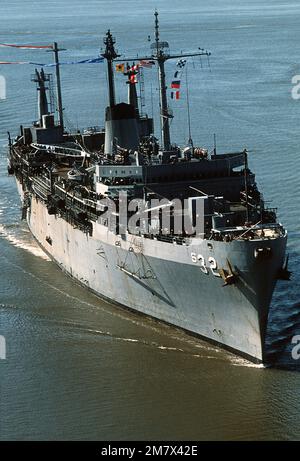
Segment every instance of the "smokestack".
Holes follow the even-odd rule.
[[[114,155],[115,153],[115,146],[118,145],[123,148],[135,150],[138,148],[139,142],[138,125],[137,123],[135,107],[129,104],[121,103],[111,107],[107,107],[106,110],[105,137],[105,154]]]

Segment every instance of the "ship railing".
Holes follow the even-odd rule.
[[[90,199],[82,198],[72,194],[67,193],[67,198],[77,204],[76,205],[76,206],[84,210],[88,209],[86,208],[91,208],[96,210],[96,202]]]
[[[31,146],[40,151],[44,151],[62,155],[66,156],[70,156],[75,157],[73,156],[83,157],[85,156],[89,158],[90,154],[82,149],[77,149],[69,147],[65,147],[53,145],[42,144],[32,143]]]
[[[155,234],[151,234],[143,233],[142,231],[138,231],[135,233],[128,233],[131,235],[137,237],[142,237],[167,243],[180,245],[184,245],[188,246],[191,242],[191,238],[186,236],[174,235]],[[98,215],[97,220],[99,224],[109,228],[110,224],[109,220],[107,216],[103,217]]]
[[[232,228],[227,228],[211,229],[211,234],[210,238],[214,240],[230,241],[235,240],[264,239],[268,239],[273,238],[277,236],[282,236],[286,233],[283,227],[280,223],[258,223],[252,226],[239,226]]]
[[[93,228],[92,224],[90,221],[86,220],[83,222],[78,219],[68,210],[64,211],[61,211],[60,214],[61,216],[75,228],[76,228],[91,236],[92,236],[92,232]]]
[[[78,195],[72,191],[68,191],[65,189],[60,185],[56,184],[55,187],[57,194],[63,198],[65,198],[70,201],[76,201],[76,204],[83,209],[87,208],[87,207],[91,208],[96,209],[96,202],[94,199],[88,198],[84,198]]]
[[[33,183],[32,186],[34,192],[38,197],[44,201],[47,201],[48,199],[49,191],[45,188],[41,187],[41,185],[36,183]]]
[[[90,126],[92,127],[88,127],[83,130],[83,134],[91,134],[103,132],[103,129],[99,126]]]
[[[50,192],[50,184],[51,184],[49,179],[45,176],[41,177],[39,176],[36,176],[32,177],[32,183],[42,189],[46,191]]]
[[[147,238],[164,242],[169,243],[181,245],[189,245],[191,240],[187,237],[183,236],[176,235],[178,236],[167,235],[161,234],[143,234],[145,238]]]

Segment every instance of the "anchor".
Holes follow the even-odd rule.
[[[228,269],[222,269],[224,268],[219,269],[219,273],[225,283],[224,283],[223,287],[226,286],[235,284],[237,281],[237,276],[233,271],[230,261],[227,259],[226,258]]]

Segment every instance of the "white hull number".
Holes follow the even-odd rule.
[[[216,258],[210,257],[208,259],[208,265],[205,260],[205,259],[201,254],[191,253],[191,258],[193,263],[199,264],[199,266],[201,270],[204,274],[209,274],[209,271],[211,271],[213,275],[217,277],[221,277],[221,276],[218,271],[217,263],[215,259]]]

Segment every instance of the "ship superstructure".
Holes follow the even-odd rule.
[[[60,267],[83,285],[102,297],[199,335],[257,361],[264,360],[264,343],[271,297],[278,278],[288,278],[289,273],[285,265],[286,229],[277,221],[276,210],[267,208],[255,181],[255,174],[249,169],[247,151],[224,153],[211,152],[190,142],[181,147],[171,142],[169,120],[171,116],[167,101],[165,62],[170,59],[209,54],[201,48],[195,53],[169,54],[167,42],[160,41],[158,16],[155,12],[155,39],[149,56],[141,56],[139,60],[151,60],[158,65],[160,92],[161,144],[153,132],[153,120],[139,112],[135,75],[138,67],[126,64],[124,72],[128,87],[128,102],[116,103],[114,77],[114,63],[123,61],[115,49],[115,40],[109,30],[105,36],[102,56],[107,64],[109,106],[105,110],[105,125],[103,130],[92,129],[70,134],[64,128],[59,75],[58,49],[55,43],[55,53],[59,120],[56,124],[47,97],[51,76],[36,70],[39,99],[39,119],[32,127],[21,127],[21,133],[13,141],[9,136],[9,172],[15,174],[23,203],[23,215],[37,241]]]

